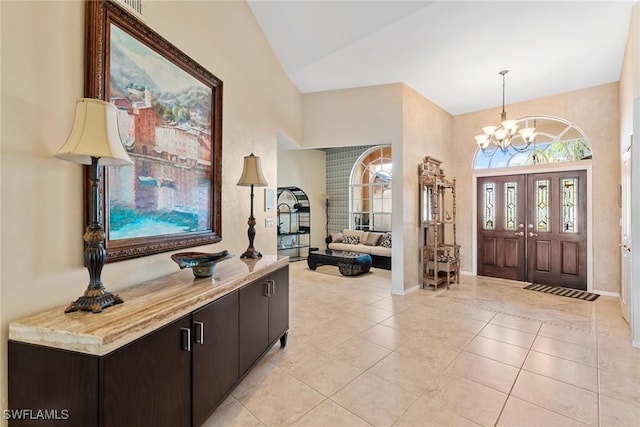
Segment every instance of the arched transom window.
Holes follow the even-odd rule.
[[[352,169],[350,181],[349,225],[351,229],[370,231],[391,231],[392,201],[392,166],[391,145],[373,147],[362,154]]]
[[[480,169],[510,167],[581,160],[592,159],[592,153],[590,145],[582,130],[572,123],[559,117],[545,116],[531,116],[518,119],[519,128],[536,127],[537,135],[527,149],[519,151],[511,148],[502,151],[500,148],[483,150],[478,148],[475,155],[474,164],[474,169]],[[517,146],[522,146],[522,141],[516,141]],[[521,138],[517,136],[513,138]]]

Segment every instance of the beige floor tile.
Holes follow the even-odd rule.
[[[403,296],[390,296],[391,271],[373,269],[370,274],[348,278],[341,276],[335,267],[329,266],[326,272],[310,271],[305,263],[290,263],[290,325],[288,345],[284,350],[275,345],[265,357],[243,380],[207,422],[207,426],[285,426],[296,425],[349,427],[362,425],[433,426],[441,427],[474,425],[529,426],[579,425],[639,427],[640,411],[640,350],[631,347],[629,326],[621,321],[617,298],[603,297],[592,303],[523,290],[524,283],[485,277],[461,275],[461,284],[437,292],[421,289]],[[508,400],[505,392],[520,367]],[[537,334],[529,350],[531,336]]]
[[[229,396],[216,410],[201,427],[261,427],[266,425],[262,423],[233,397]]]
[[[378,324],[358,335],[357,337],[392,350],[400,346],[405,338],[411,335],[410,333],[394,329],[390,327]]]
[[[350,311],[350,314],[374,322],[378,323],[383,321],[387,319],[393,315],[393,312],[380,308],[370,305],[364,305],[356,309]]]
[[[309,412],[292,425],[296,426],[323,427],[336,427],[340,426],[351,427],[366,427],[371,425],[331,400],[326,400]]]
[[[405,312],[397,313],[381,322],[380,324],[397,330],[420,331],[428,328],[429,325],[438,324],[435,320],[414,312]]]
[[[261,360],[243,380],[236,387],[232,392],[233,397],[240,401],[245,397],[250,395],[271,377],[277,375],[278,371],[284,373],[284,371],[266,359]]]
[[[489,358],[512,366],[520,368],[524,362],[527,354],[527,350],[521,347],[515,346],[511,344],[505,343],[488,338],[477,336],[463,349],[465,351]]]
[[[402,345],[395,349],[396,352],[407,355],[414,355],[418,356],[427,362],[432,366],[442,369],[446,368],[455,358],[459,352],[458,350],[453,350],[442,344],[441,340],[432,337],[428,335],[414,334],[406,339]]]
[[[532,350],[569,360],[591,366],[597,367],[597,352],[593,349],[569,342],[541,336],[537,336],[530,350]]]
[[[392,350],[359,338],[355,338],[333,346],[322,349],[337,358],[361,369],[365,370],[374,365],[390,353]]]
[[[500,313],[491,319],[490,323],[515,329],[522,331],[531,333],[536,334],[540,328],[542,324],[539,320],[537,320],[501,313]]]
[[[249,411],[264,424],[271,425],[287,425],[292,423],[324,400],[324,396],[276,366],[266,362],[257,366],[234,391],[232,395]]]
[[[395,314],[406,311],[413,311],[420,308],[419,303],[399,296],[387,296],[389,297],[378,300],[370,305],[390,311],[391,311]]]
[[[568,384],[537,374],[522,370],[512,391],[513,396],[589,425],[598,425],[598,394],[593,392]]]
[[[336,344],[343,342],[354,337],[372,327],[376,325],[376,323],[348,314],[346,314],[339,319],[329,321],[322,324],[322,328],[317,329],[312,338],[314,344],[320,347],[329,343]]]
[[[328,397],[361,374],[362,370],[335,357],[330,355],[319,353],[315,353],[311,354],[307,353],[301,357],[297,358],[289,363],[281,364],[282,368],[297,379]]]
[[[602,316],[598,323],[598,331],[608,331],[612,329],[627,330],[629,326],[627,322],[623,318],[619,316],[614,317],[612,316]]]
[[[401,345],[412,348],[419,352],[430,349],[434,347],[443,347],[455,351],[459,351],[463,348],[474,338],[473,334],[464,331],[438,328],[433,328],[429,330],[414,331],[405,338]]]
[[[422,398],[430,400],[434,404],[458,415],[482,425],[494,425],[507,398],[507,394],[498,391],[470,380],[460,377],[444,374],[433,383],[426,389]]]
[[[614,371],[600,370],[600,393],[613,398],[622,400],[640,405],[640,383],[637,379]],[[640,372],[640,364],[636,365],[636,370]]]
[[[497,425],[499,427],[579,427],[588,425],[567,417],[511,396],[508,399]]]
[[[331,399],[354,414],[375,426],[391,426],[410,406],[416,400],[416,396],[373,375],[365,373],[334,395]]]
[[[441,372],[441,368],[437,367],[430,363],[428,359],[424,358],[417,354],[401,354],[396,352],[392,352],[367,371],[369,373],[416,395],[421,395],[424,390]]]
[[[445,373],[462,377],[487,386],[504,393],[509,393],[515,381],[519,371],[518,368],[481,356],[466,352],[461,352],[446,370]]]
[[[637,427],[640,419],[640,405],[601,395],[600,398],[600,426],[605,427]]]
[[[626,357],[634,359],[640,362],[640,348],[631,347],[628,343],[632,340],[630,330],[626,329],[623,333],[598,333],[598,344],[599,348],[614,351]]]
[[[626,356],[622,353],[615,350],[605,349],[600,348],[598,352],[598,367],[602,370],[612,371],[629,377],[634,379],[635,381],[640,382],[640,362],[632,358]]]
[[[558,325],[546,323],[540,329],[539,335],[560,340],[569,342],[590,348],[595,349],[597,341],[597,334],[591,331],[565,327]]]
[[[477,320],[468,316],[467,318],[459,318],[455,320],[454,324],[455,328],[457,328],[474,335],[478,334],[487,324],[487,322],[482,320]]]
[[[487,324],[479,333],[479,335],[489,338],[525,348],[530,348],[535,338],[535,334],[514,329],[507,327],[494,324]]]
[[[448,426],[463,427],[477,427],[480,425],[471,421],[443,408],[439,407],[429,400],[424,398],[419,398],[394,425],[394,427],[444,427]]]
[[[297,331],[290,330],[288,336],[286,348],[281,348],[280,345],[274,345],[265,356],[264,361],[269,362],[281,368],[293,363],[301,358],[316,354],[320,351],[317,347],[306,340],[301,338],[297,335]]]
[[[534,351],[530,351],[524,364],[523,369],[592,391],[592,392],[598,392],[598,373],[595,367],[582,364],[565,359]]]

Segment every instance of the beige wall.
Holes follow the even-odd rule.
[[[590,142],[593,153],[593,192],[590,197],[597,201],[592,212],[594,228],[590,231],[594,243],[593,264],[593,289],[618,293],[618,232],[620,211],[618,203],[619,165],[620,118],[619,109],[619,87],[618,82],[506,106],[509,117],[514,118],[530,115],[552,115],[567,119],[582,129]],[[453,117],[454,128],[453,133],[455,152],[455,174],[458,179],[457,193],[458,209],[458,234],[462,248],[461,260],[463,271],[472,271],[472,224],[474,208],[472,197],[473,157],[477,147],[473,138],[485,124],[499,122],[499,108],[481,111]]]
[[[72,123],[75,100],[83,95],[84,3],[76,1],[38,2],[11,2],[1,1],[2,74],[1,183],[2,222],[1,247],[2,252],[1,301],[2,384],[0,407],[6,408],[6,341],[8,324],[11,320],[49,308],[64,305],[81,295],[88,283],[88,274],[83,265],[83,187],[81,166],[54,159],[53,154],[66,139]],[[301,140],[301,95],[285,75],[245,2],[189,2],[186,8],[184,2],[145,2],[146,23],[222,80],[224,84],[222,200],[223,206],[222,243],[197,249],[207,251],[226,249],[235,254],[241,254],[247,247],[247,220],[249,213],[249,188],[235,186],[242,168],[242,157],[252,152],[261,157],[265,176],[272,189],[277,187],[277,155],[276,136],[279,131],[295,140]],[[166,253],[107,265],[101,277],[109,290],[117,291],[148,279],[176,271],[177,267]],[[265,218],[276,214],[256,209],[257,233],[255,245],[264,253],[276,253],[276,228],[264,229]],[[263,191],[258,191],[255,206],[263,206]]]
[[[278,186],[296,186],[302,189],[310,199],[311,215],[311,245],[321,249],[325,247],[325,226],[326,216],[324,199],[320,196],[326,193],[326,153],[322,150],[289,150],[278,152]]]
[[[629,144],[630,137],[633,133],[633,103],[634,99],[640,97],[640,53],[638,52],[640,44],[640,4],[637,4],[633,9],[621,73],[620,80],[620,149],[622,153]]]
[[[422,232],[419,215],[419,193],[418,166],[426,155],[442,161],[442,166],[448,178],[452,178],[454,169],[452,143],[452,116],[428,100],[408,86],[403,85],[403,96],[402,115],[403,131],[402,148],[400,152],[393,150],[394,181],[393,230],[403,230],[402,257],[397,257],[394,249],[393,268],[400,259],[403,265],[402,289],[397,289],[395,273],[393,293],[401,293],[420,285]],[[398,181],[402,186],[400,198],[396,198],[396,185]],[[401,175],[395,173],[396,165],[401,171]],[[401,182],[395,177],[402,176]]]
[[[301,142],[301,148],[317,148],[387,144],[402,140],[402,129],[401,84],[395,84],[384,85],[304,94],[302,98],[303,114],[303,138]]]

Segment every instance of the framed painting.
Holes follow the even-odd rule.
[[[115,261],[218,242],[221,238],[222,93],[222,81],[111,0],[90,1],[86,2],[86,41],[87,45],[85,97],[104,99],[117,107],[120,135],[133,164],[129,167],[103,169],[104,178],[99,194],[99,211],[106,235],[107,262]],[[89,214],[85,200],[85,217]]]

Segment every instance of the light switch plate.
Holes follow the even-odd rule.
[[[272,228],[274,226],[274,222],[273,218],[265,218],[265,228]]]

